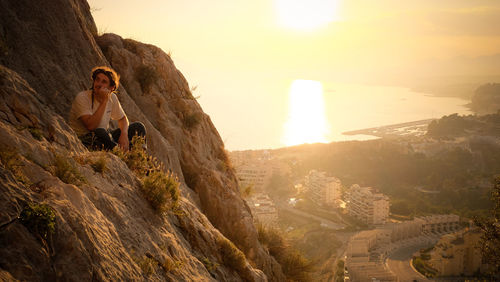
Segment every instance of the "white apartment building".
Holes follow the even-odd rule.
[[[305,178],[305,185],[310,193],[312,200],[318,204],[325,205],[334,206],[337,201],[340,200],[341,194],[341,183],[339,179],[330,176],[326,176],[326,172],[319,172],[315,170],[311,170]]]
[[[257,165],[242,165],[236,168],[236,174],[240,187],[243,188],[250,186],[252,186],[255,191],[263,191],[268,184],[273,172],[273,168],[268,165],[263,164],[261,165]]]
[[[372,225],[380,225],[385,224],[389,214],[389,198],[371,187],[361,187],[355,183],[349,190],[347,198],[347,209],[349,214],[367,224]]]

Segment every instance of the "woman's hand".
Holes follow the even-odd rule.
[[[119,138],[118,143],[120,147],[123,151],[128,151],[129,149],[129,140],[127,134],[121,134]]]

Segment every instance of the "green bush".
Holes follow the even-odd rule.
[[[47,240],[49,235],[54,233],[56,224],[55,219],[55,214],[53,210],[49,205],[45,204],[41,204],[29,203],[23,210],[20,215],[20,219],[23,225],[27,227],[31,232],[46,240]]]
[[[62,181],[69,184],[73,184],[78,185],[84,183],[88,183],[84,177],[74,165],[71,160],[61,155],[56,155],[54,159],[54,163],[53,164],[55,169],[54,174]]]
[[[156,212],[161,213],[167,210],[169,206],[175,207],[177,205],[179,197],[179,183],[172,174],[167,174],[163,172],[153,172],[147,176],[142,179],[142,190],[145,197],[155,210]]]

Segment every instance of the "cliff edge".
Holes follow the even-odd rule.
[[[280,267],[258,241],[251,213],[239,194],[236,178],[217,130],[191,93],[188,83],[168,55],[159,48],[110,34],[98,35],[88,4],[84,0],[20,1],[0,0],[0,93],[3,102],[0,108],[0,200],[4,203],[0,209],[0,280],[98,280],[241,281],[285,280]],[[141,191],[143,183],[118,156],[108,152],[88,152],[65,121],[73,98],[79,91],[89,88],[91,68],[97,65],[109,65],[118,71],[122,77],[118,97],[130,120],[144,122],[148,131],[148,151],[179,179],[181,196],[176,208],[160,214],[156,213]],[[27,212],[33,212],[42,207],[39,218],[54,222],[53,231],[44,233],[26,222]]]

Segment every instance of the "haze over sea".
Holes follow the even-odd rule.
[[[322,82],[324,107],[324,118],[328,127],[321,142],[327,142],[353,140],[364,140],[373,139],[373,136],[361,135],[343,135],[342,132],[413,121],[436,118],[455,113],[462,114],[472,114],[466,106],[469,101],[459,98],[434,96],[429,94],[416,92],[407,88],[383,86]],[[288,80],[288,88],[284,82],[273,89],[283,88],[265,103],[256,101],[255,106],[248,104],[237,107],[237,117],[230,120],[225,119],[217,113],[210,111],[210,106],[204,106],[214,122],[225,143],[228,150],[267,149],[283,147],[287,145],[285,125],[291,114],[288,105],[281,105],[274,101],[283,100],[278,98],[286,93],[287,97],[292,82]],[[311,93],[304,92],[306,101]],[[295,128],[299,133],[305,129]],[[240,121],[238,117],[249,117]],[[304,116],[295,119],[308,118]],[[307,116],[307,109],[303,114]]]

